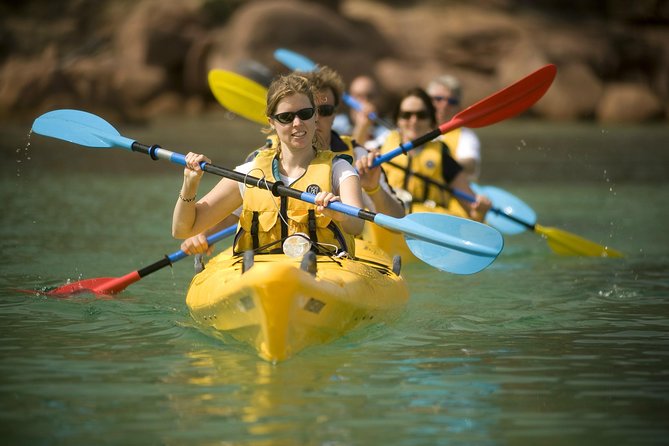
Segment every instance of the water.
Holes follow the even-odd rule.
[[[561,228],[628,254],[623,260],[555,256],[541,237],[530,232],[507,238],[504,252],[490,268],[473,276],[455,276],[418,264],[403,268],[413,295],[405,313],[394,325],[373,328],[306,352],[276,366],[258,359],[248,347],[214,338],[197,329],[183,301],[193,269],[189,258],[146,277],[111,299],[85,295],[60,299],[16,291],[52,287],[85,278],[122,276],[179,249],[169,234],[171,213],[181,182],[180,167],[116,149],[87,149],[33,135],[27,148],[29,126],[3,124],[2,211],[0,302],[0,429],[4,444],[68,444],[337,445],[666,444],[669,433],[669,238],[667,234],[667,129],[662,127],[601,129],[597,127],[514,122],[485,129],[487,182],[513,192],[536,210],[540,224]],[[146,127],[123,127],[122,134],[182,152],[195,148],[211,155],[217,164],[231,167],[260,136],[255,126],[214,116],[197,121],[172,119]]]

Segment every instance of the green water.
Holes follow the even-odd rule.
[[[2,124],[2,248],[0,288],[0,434],[5,445],[83,444],[322,445],[484,445],[666,444],[669,433],[669,254],[667,187],[669,133],[664,126],[604,129],[595,126],[514,122],[482,130],[486,153],[483,182],[505,188],[532,205],[542,225],[557,227],[626,252],[624,260],[554,256],[545,241],[532,232],[506,238],[505,250],[487,270],[471,276],[454,276],[420,264],[404,266],[412,297],[404,315],[393,325],[376,327],[306,352],[275,366],[258,359],[249,347],[216,339],[200,331],[189,315],[183,299],[193,270],[189,258],[144,278],[113,298],[103,299],[87,295],[59,299],[15,291],[56,286],[85,278],[122,276],[179,249],[169,233],[172,207],[181,184],[180,167],[116,149],[87,149],[37,136],[27,137],[29,126]],[[260,138],[255,126],[214,116],[201,119],[168,119],[147,127],[122,127],[122,134],[183,153],[191,148],[210,154],[216,164],[231,166]]]

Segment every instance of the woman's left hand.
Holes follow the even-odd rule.
[[[335,195],[331,192],[320,191],[315,197],[316,211],[336,221],[340,221],[346,216],[339,212],[333,211],[325,207],[331,202],[340,201],[340,197]]]

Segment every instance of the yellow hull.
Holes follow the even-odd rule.
[[[359,239],[356,243],[357,259],[334,259],[318,255],[316,276],[300,268],[300,261],[281,254],[256,255],[254,265],[242,274],[242,261],[240,257],[233,257],[230,249],[210,260],[204,271],[195,276],[188,291],[186,302],[194,319],[199,323],[230,335],[236,339],[254,347],[263,359],[273,362],[283,361],[309,346],[326,343],[364,326],[393,319],[403,310],[409,295],[405,280],[392,272],[392,261],[383,251]]]
[[[363,235],[363,239],[377,246],[385,252],[392,256],[397,255],[401,256],[403,263],[418,262],[419,258],[415,257],[408,247],[402,234],[390,231],[374,224],[365,224]],[[411,213],[428,212],[446,214],[460,217],[467,218],[467,214],[457,201],[452,199],[448,209],[440,206],[430,206],[426,204],[418,203],[413,203]]]

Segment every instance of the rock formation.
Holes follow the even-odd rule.
[[[0,115],[4,118],[33,116],[54,108],[73,107],[116,114],[116,118],[139,120],[165,113],[197,113],[216,105],[206,83],[206,73],[213,68],[233,69],[264,83],[286,69],[271,58],[275,48],[286,47],[339,70],[347,81],[359,73],[376,75],[386,93],[387,105],[407,87],[426,84],[433,76],[447,72],[457,75],[464,83],[465,103],[471,103],[516,80],[546,63],[558,65],[558,77],[546,96],[531,111],[543,119],[564,120],[592,119],[615,123],[669,119],[669,2],[662,0],[638,2],[633,6],[622,0],[569,2],[542,2],[542,8],[524,0],[418,1],[324,0],[320,1],[280,0],[187,0],[176,2],[153,0],[33,2],[3,2],[0,41]]]

